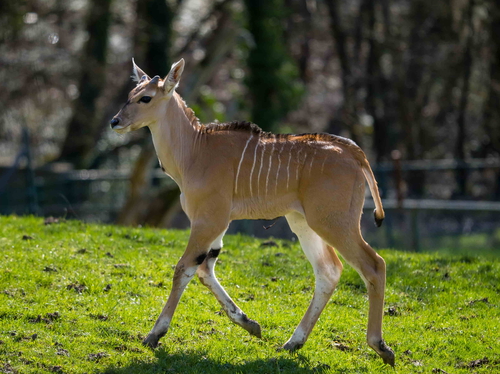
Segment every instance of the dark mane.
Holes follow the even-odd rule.
[[[203,133],[210,134],[221,132],[229,132],[233,131],[244,132],[258,136],[264,139],[273,138],[278,141],[286,141],[309,142],[314,141],[334,143],[340,144],[348,147],[360,149],[355,142],[347,138],[326,133],[313,133],[291,134],[274,134],[263,130],[256,124],[246,121],[234,121],[226,123],[219,123],[201,124],[195,115],[193,110],[186,105],[181,97],[180,99],[183,104],[184,110],[189,121]]]
[[[288,140],[309,142],[310,141],[317,141],[332,142],[345,145],[351,147],[357,147],[356,143],[350,139],[339,136],[326,133],[313,133],[291,134],[274,134],[263,130],[257,125],[253,123],[245,121],[234,121],[227,123],[213,123],[201,126],[201,131],[208,134],[217,132],[230,131],[240,131],[258,135],[263,138],[275,138],[278,140]]]
[[[229,131],[239,131],[251,133],[257,135],[265,136],[269,136],[272,134],[262,130],[259,126],[253,123],[245,121],[233,121],[228,123],[213,123],[202,126],[201,131],[208,134],[216,132]]]
[[[304,134],[290,135],[291,136],[298,137],[300,141],[319,141],[332,142],[341,144],[352,147],[358,147],[356,143],[351,139],[340,136],[327,133],[302,133]]]
[[[213,123],[205,125],[201,125],[200,129],[203,133],[210,134],[227,131],[238,131],[256,135],[264,139],[274,138],[277,141],[311,142],[312,141],[334,143],[346,146],[352,148],[356,148],[360,150],[356,143],[350,139],[339,136],[326,133],[313,133],[291,134],[274,134],[263,130],[257,125],[253,123],[245,121],[233,121],[228,123]]]

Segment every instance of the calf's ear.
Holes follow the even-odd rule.
[[[181,58],[182,59],[173,64],[170,71],[165,78],[163,87],[165,92],[170,92],[171,90],[176,88],[180,81],[180,78],[182,74],[185,65],[185,61]]]
[[[134,59],[132,58],[133,67],[133,71],[131,76],[132,80],[136,82],[136,83],[140,83],[145,80],[149,80],[150,78],[141,68],[136,65]]]

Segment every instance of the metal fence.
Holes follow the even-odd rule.
[[[454,173],[460,169],[465,169],[479,194],[495,199],[500,177],[500,162],[496,160],[473,160],[466,163],[449,160],[387,163],[377,165],[374,169],[382,191],[386,219],[382,228],[376,230],[372,218],[373,201],[367,197],[362,223],[363,234],[374,247],[391,247],[418,251],[440,248],[465,248],[500,249],[500,201],[447,200],[433,198],[442,195],[449,195]],[[24,169],[18,159],[12,167],[0,169],[0,214],[33,214],[71,218],[92,222],[113,223],[125,201],[129,186],[129,172],[117,170],[95,170],[61,171],[43,169],[34,170],[25,162]],[[262,237],[272,236],[290,239],[294,238],[283,218],[271,227],[272,222],[260,221],[242,221],[233,223],[228,232],[241,232]],[[425,190],[420,199],[403,199],[402,183],[408,179],[408,173],[420,172],[425,180]],[[174,183],[158,169],[153,175],[153,189]],[[180,213],[175,226],[182,227],[187,221]],[[29,158],[29,154],[24,153],[25,158]]]
[[[130,175],[128,171],[118,170],[88,170],[58,171],[43,169],[37,170],[31,180],[25,177],[30,172],[26,169],[16,171],[6,186],[0,192],[0,214],[35,214],[43,216],[60,216],[79,219],[91,222],[99,222],[112,223],[124,204],[129,188],[129,181]],[[152,185],[156,188],[174,183],[159,170],[153,173]],[[34,196],[30,191],[35,190]]]

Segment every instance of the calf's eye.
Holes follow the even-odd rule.
[[[139,101],[140,102],[144,103],[148,103],[150,102],[152,98],[149,96],[144,96],[140,98]]]

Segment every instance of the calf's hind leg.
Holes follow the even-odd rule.
[[[313,268],[315,276],[315,291],[311,302],[304,316],[291,337],[282,348],[291,351],[299,349],[303,346],[324,308],[334,291],[340,277],[342,270],[342,265],[333,248],[327,245],[308,225],[304,217],[298,213],[292,213],[286,216],[291,229],[297,236],[305,254]]]
[[[321,235],[322,238],[336,248],[342,256],[359,274],[363,280],[367,288],[369,299],[369,311],[367,333],[367,344],[383,359],[384,363],[394,366],[395,358],[393,350],[386,345],[382,337],[382,325],[386,276],[386,264],[382,257],[378,255],[362,237],[357,225],[357,229],[352,227],[346,227],[333,231],[319,228],[317,232]]]
[[[249,319],[243,311],[238,307],[220,284],[215,275],[214,269],[217,258],[222,247],[222,238],[224,234],[221,234],[212,244],[207,257],[197,270],[197,274],[201,283],[210,289],[226,313],[230,320],[247,330],[250,334],[261,338],[261,327],[256,321]]]

